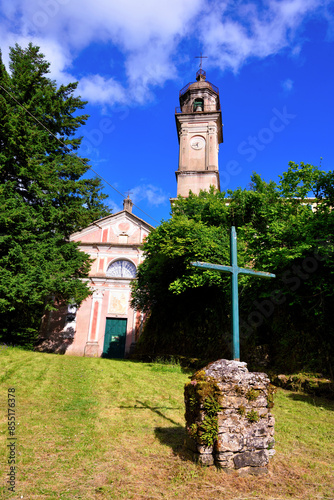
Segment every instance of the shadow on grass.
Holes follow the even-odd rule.
[[[295,401],[299,401],[310,405],[315,407],[327,409],[326,410],[334,411],[334,401],[328,399],[323,397],[314,396],[305,394],[291,392],[288,396],[291,399]]]
[[[104,360],[109,360],[114,362],[118,362],[121,364],[136,364],[145,365],[151,368],[156,368],[159,372],[159,367],[163,369],[163,367],[169,368],[178,367],[180,368],[181,373],[192,375],[196,371],[193,367],[183,366],[181,364],[163,361],[158,361],[154,359],[136,359],[131,357],[129,358],[121,358],[103,357]],[[201,366],[204,366],[202,362]]]
[[[181,458],[181,460],[188,461],[193,461],[193,455],[191,451],[186,448],[184,442],[185,442],[186,434],[185,428],[179,424],[174,427],[156,427],[154,431],[156,437],[161,443],[161,444],[169,446],[172,449],[173,453]]]
[[[181,409],[178,407],[156,406],[151,406],[144,402],[137,400],[135,401],[140,404],[139,405],[129,406],[120,405],[119,408],[133,409],[135,410],[148,409],[157,414],[158,415],[171,423],[176,426],[180,426],[177,422],[172,419],[168,417],[161,411],[159,410],[170,410]]]
[[[193,455],[184,445],[186,434],[185,428],[177,422],[166,416],[163,412],[167,410],[174,410],[179,408],[163,406],[151,406],[146,403],[136,399],[138,405],[132,406],[120,406],[120,408],[125,408],[137,410],[148,409],[155,413],[172,424],[172,427],[157,427],[154,429],[155,435],[161,443],[170,447],[175,455],[179,456],[183,460],[188,460],[193,461]]]

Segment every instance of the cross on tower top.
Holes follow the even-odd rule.
[[[204,58],[208,58],[207,56],[203,56],[202,53],[201,51],[200,56],[195,56],[195,58],[197,58],[201,59],[200,63],[199,68],[202,69],[202,59]]]

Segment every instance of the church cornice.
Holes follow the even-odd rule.
[[[215,122],[217,127],[218,137],[219,144],[223,142],[223,131],[222,116],[220,111],[214,111],[210,112],[204,111],[203,112],[175,113],[175,117],[177,130],[178,134],[178,140],[180,143],[180,134],[182,125],[185,124],[189,125],[190,129],[188,131],[189,134],[194,132],[191,129],[192,126],[201,125],[202,123],[202,126],[210,122]]]
[[[116,277],[106,276],[106,274],[104,273],[98,273],[100,274],[90,275],[89,278],[93,280],[94,280],[98,283],[100,282],[109,283],[113,281],[127,281],[125,282],[133,281],[137,279],[136,277]]]
[[[175,171],[176,176],[181,175],[193,175],[202,174],[206,175],[208,174],[213,175],[211,174],[217,173],[218,175],[218,169],[214,166],[213,165],[214,169],[213,168],[210,170],[181,170]]]
[[[142,243],[123,243],[103,242],[83,242],[79,241],[79,246],[94,247],[94,248],[99,247],[109,247],[107,248],[114,247],[119,247],[133,249],[140,249],[144,246],[143,245]]]
[[[190,111],[188,112],[184,112],[180,111],[180,112],[175,111],[175,117],[176,119],[181,121],[182,122],[187,122],[190,120],[188,119],[193,119],[194,122],[198,121],[199,116],[201,120],[206,121],[216,121],[220,119],[221,121],[221,112],[216,110],[212,110],[214,111],[204,111],[200,112],[198,111],[194,112]],[[177,110],[181,108],[176,108],[176,110]]]

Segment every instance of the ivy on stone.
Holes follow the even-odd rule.
[[[189,402],[186,406],[186,426],[189,436],[197,442],[208,447],[212,447],[217,439],[218,435],[218,412],[221,411],[220,398],[220,392],[219,388],[214,380],[206,376],[204,371],[198,371],[192,376],[192,380],[185,385],[185,400]]]

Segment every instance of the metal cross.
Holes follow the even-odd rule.
[[[206,56],[202,56],[202,55],[202,51],[200,54],[201,54],[200,56],[195,56],[195,58],[199,58],[201,59],[199,68],[202,69],[202,59],[205,58],[209,58]]]
[[[240,361],[239,331],[239,313],[238,290],[238,274],[248,274],[260,277],[264,277],[268,278],[275,277],[277,275],[266,272],[257,271],[245,268],[239,268],[237,264],[237,239],[235,227],[231,226],[230,247],[231,266],[218,265],[209,263],[197,262],[192,262],[191,264],[196,267],[204,268],[212,270],[216,270],[223,273],[231,273],[232,303],[232,343],[233,359]]]

